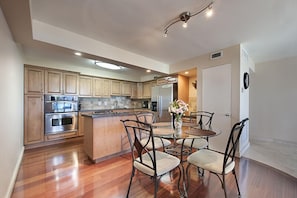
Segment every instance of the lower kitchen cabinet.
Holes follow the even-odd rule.
[[[79,112],[78,119],[78,136],[83,136],[84,134],[84,116],[81,115],[81,112]]]
[[[84,116],[84,150],[91,160],[95,162],[99,162],[118,155],[128,152],[130,147],[129,144],[125,129],[121,121],[127,119],[135,119],[135,115],[131,114],[126,116],[122,114],[118,116],[104,116],[100,117]]]
[[[25,145],[39,143],[44,141],[44,107],[43,109],[44,104],[43,99],[43,95],[25,95],[25,105],[24,109],[25,113],[24,119],[24,143]]]
[[[56,134],[47,135],[45,136],[45,140],[48,141],[63,139],[75,137],[77,136],[77,131],[72,131],[74,132],[68,132]]]

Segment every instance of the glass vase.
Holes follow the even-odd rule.
[[[182,125],[183,123],[181,118],[175,118],[174,123],[175,129],[177,132],[181,132],[182,128]]]

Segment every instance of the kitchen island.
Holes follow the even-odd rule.
[[[135,111],[128,110],[124,111],[112,111],[108,112],[96,113],[86,113],[81,115],[84,116],[84,150],[91,160],[95,163],[126,153],[130,151],[130,147],[128,139],[123,125],[120,120],[131,119],[136,119],[136,114],[141,113],[140,111]]]

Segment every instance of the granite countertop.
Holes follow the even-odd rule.
[[[137,108],[137,109],[132,108],[130,109],[115,109],[97,110],[86,110],[80,111],[82,116],[90,117],[95,118],[105,117],[116,116],[133,115],[137,114],[138,113],[150,111],[149,109],[141,109]]]

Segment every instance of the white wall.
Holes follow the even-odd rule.
[[[0,11],[0,86],[0,91],[1,95],[0,100],[0,107],[1,111],[0,118],[0,187],[0,197],[8,198],[13,188],[14,182],[22,156],[23,152],[23,79],[23,63],[17,46],[14,42],[4,17],[1,8]]]
[[[250,138],[253,139],[272,141],[280,141],[290,143],[297,144],[297,120],[296,122],[297,114],[297,56],[276,61],[256,64],[255,73],[251,75],[250,94]]]

